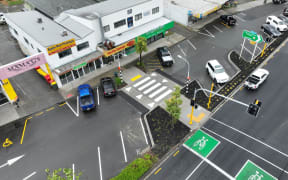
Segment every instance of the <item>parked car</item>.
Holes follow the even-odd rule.
[[[218,84],[223,84],[229,81],[229,76],[225,71],[225,70],[221,64],[216,60],[211,60],[206,63],[206,68],[207,72],[213,80],[215,82]]]
[[[234,26],[236,23],[236,19],[231,15],[221,15],[220,17],[221,21],[230,26]]]
[[[4,14],[5,13],[0,12],[0,24],[6,24],[6,20]]]
[[[288,8],[284,8],[283,13],[282,14],[287,17],[288,17]]]
[[[283,15],[279,15],[278,18],[283,21],[287,26],[288,24],[288,17],[287,17]]]
[[[273,26],[269,24],[263,24],[261,27],[261,28],[263,31],[265,33],[270,36],[270,37],[275,38],[279,37],[281,34],[281,32],[280,32]]]
[[[269,24],[270,24],[276,28],[277,30],[282,32],[283,31],[287,31],[288,29],[287,25],[280,19],[278,17],[274,16],[268,16],[266,20],[266,23]]]
[[[171,55],[170,51],[169,51],[167,46],[163,46],[165,47],[161,47],[157,48],[157,55],[163,67],[164,66],[172,66],[174,62],[174,60]]]
[[[273,4],[281,4],[286,2],[286,0],[273,0]]]
[[[113,79],[110,77],[103,77],[105,78],[101,78],[100,82],[102,90],[103,90],[104,97],[111,96],[115,96],[117,93]]]
[[[247,79],[244,84],[244,85],[247,89],[251,89],[255,90],[256,89],[266,80],[269,75],[269,71],[268,71],[265,69],[258,69],[254,71]]]
[[[90,85],[88,84],[85,84],[78,86],[78,92],[79,104],[82,111],[88,111],[96,107],[95,101],[94,98],[92,89]]]

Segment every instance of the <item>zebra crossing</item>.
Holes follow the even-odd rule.
[[[124,89],[124,93],[125,92],[139,102],[148,108],[151,109],[155,107],[166,99],[168,99],[171,94],[174,90],[174,88],[177,84],[158,74],[154,72],[150,75],[148,75],[141,77]]]

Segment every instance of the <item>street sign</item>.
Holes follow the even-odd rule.
[[[242,37],[245,38],[246,38],[252,41],[259,43],[263,41],[263,39],[261,35],[256,35],[258,34],[253,31],[250,31],[244,30],[242,34]]]
[[[184,144],[199,154],[204,157],[207,157],[217,146],[217,145],[221,142],[216,139],[202,131],[203,130],[198,130],[192,137],[187,140]]]
[[[254,163],[252,161],[248,160],[237,174],[235,178],[235,180],[276,180],[278,179],[274,177],[270,174],[258,166]]]

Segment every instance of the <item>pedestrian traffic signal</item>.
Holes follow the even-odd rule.
[[[247,111],[248,113],[252,115],[257,116],[258,113],[260,109],[262,102],[258,101],[260,100],[255,99],[254,103],[251,103],[248,108]]]
[[[195,99],[191,99],[190,105],[193,106],[195,106]]]

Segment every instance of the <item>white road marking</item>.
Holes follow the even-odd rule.
[[[211,117],[210,119],[211,119],[216,122],[225,126],[237,132],[258,142],[271,149],[279,153],[288,158],[288,154],[285,153],[280,151],[280,150],[277,149],[257,139],[237,129],[224,123],[220,121],[215,119],[216,118]]]
[[[136,98],[140,99],[144,96],[141,94],[139,95],[137,95]]]
[[[240,148],[241,149],[242,149],[247,152],[253,155],[269,164],[273,166],[279,170],[285,172],[287,175],[288,173],[288,171],[285,170],[269,161],[253,152],[241,146],[226,138],[220,135],[215,132],[204,127],[201,128],[204,129],[215,135],[220,137],[225,140]]]
[[[132,86],[135,87],[135,88],[139,86],[144,83],[150,79],[152,78],[149,77],[145,77],[147,78],[143,79],[137,83]]]
[[[240,17],[236,15],[233,16],[235,17],[243,22],[246,22],[246,20],[245,20]]]
[[[79,116],[79,99],[77,95],[77,113]]]
[[[163,93],[155,99],[153,100],[156,102],[158,102],[166,96],[170,94],[171,92],[172,94],[172,90],[171,89],[167,90],[167,91]]]
[[[155,91],[151,94],[150,93],[149,98],[152,98],[158,94],[163,91],[168,87],[166,86],[162,86],[161,88]]]
[[[149,103],[148,106],[152,108],[153,107],[155,103],[153,102],[154,103]]]
[[[102,175],[102,171],[101,160],[100,152],[100,148],[98,145],[98,155],[99,165],[100,179],[101,180],[103,179]]]
[[[238,26],[239,24],[236,22],[235,24]]]
[[[120,133],[122,145],[124,156],[125,162],[127,162],[127,159],[125,147],[123,138],[122,131],[120,131]]]
[[[142,121],[141,117],[139,118],[140,122],[143,132],[146,144],[148,145],[148,142],[146,134]]]
[[[125,89],[128,93],[130,91],[132,87],[128,87]]]
[[[212,34],[212,37],[210,33],[208,33],[206,29],[205,29],[208,34],[201,32],[196,32],[199,34],[203,35],[214,38],[216,37]]]
[[[75,112],[75,111],[67,101],[66,102],[67,105],[76,116],[79,117],[79,114]],[[78,100],[78,95],[77,98]]]
[[[156,76],[157,75],[154,71],[151,75],[152,76]]]
[[[150,81],[137,89],[140,91],[141,91],[151,85],[155,83],[157,81],[154,79]]]
[[[28,179],[34,175],[36,174],[35,170],[34,172],[27,176],[28,177],[23,178],[23,180],[27,180]]]
[[[238,14],[241,14],[242,16],[246,16],[246,14],[242,12]]]
[[[179,44],[177,46],[183,54],[184,56],[188,56],[186,54]]]
[[[223,32],[221,29],[214,25],[212,25],[214,28],[220,32]]]
[[[185,179],[186,180],[188,180],[194,173],[201,165],[204,161],[203,159],[196,167]]]
[[[162,83],[168,82],[168,80],[164,79],[163,78]]]
[[[231,180],[235,180],[235,178],[230,175],[225,171],[218,166],[208,159],[202,156],[193,150],[185,144],[183,144],[183,146],[194,154],[201,158],[201,159],[210,165],[224,175],[229,179]]]
[[[211,37],[215,38],[215,36],[209,31],[205,28],[204,29]]]
[[[143,92],[145,95],[149,93],[158,87],[161,86],[161,83],[158,83],[154,85],[148,89]]]
[[[195,50],[197,50],[197,49],[194,45],[190,40],[187,40],[188,44],[192,46],[191,47]]]
[[[97,85],[97,95],[98,107],[100,104],[99,93],[99,89]]]

